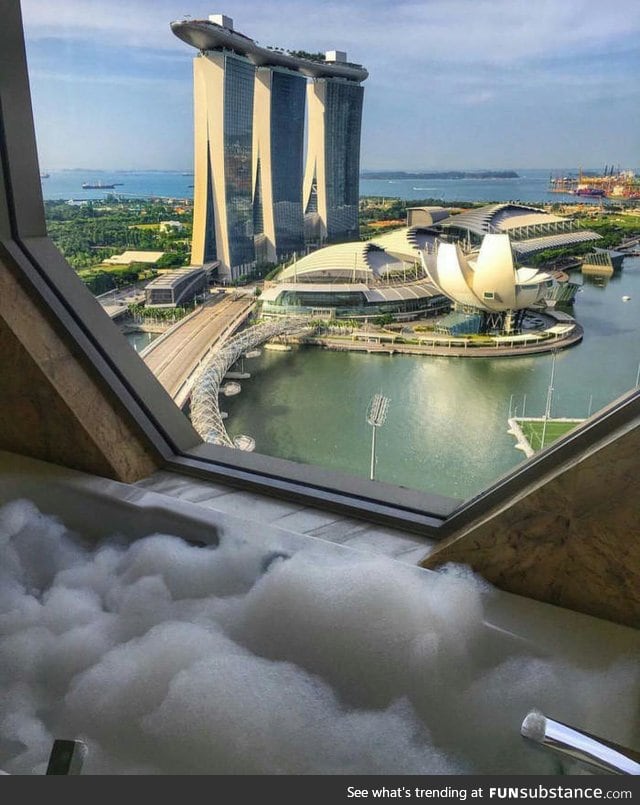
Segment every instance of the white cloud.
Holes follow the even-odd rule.
[[[142,2],[124,2],[120,0],[66,0],[25,0],[22,4],[24,24],[27,40],[37,40],[48,38],[59,38],[65,40],[77,39],[104,44],[158,48],[175,48],[181,45],[171,33],[169,23],[174,18],[163,11],[171,4]]]
[[[427,127],[435,150],[438,135],[443,142],[450,139],[451,116],[468,106],[478,118],[503,111],[499,124],[505,132],[514,124],[509,110],[534,109],[536,120],[551,119],[556,111],[576,104],[573,126],[602,113],[603,106],[631,108],[638,102],[634,71],[638,68],[637,40],[640,35],[640,2],[628,0],[605,4],[598,0],[391,0],[282,0],[276,6],[259,0],[239,0],[216,7],[208,0],[61,0],[22,0],[30,57],[33,53],[34,79],[38,82],[72,73],[77,48],[67,45],[81,42],[97,48],[94,72],[103,74],[103,83],[143,84],[157,74],[183,76],[183,91],[191,97],[189,70],[194,50],[171,34],[169,21],[189,15],[200,19],[215,11],[231,14],[238,29],[263,44],[316,51],[335,48],[347,51],[350,59],[364,63],[370,74],[365,93],[365,120],[371,108],[376,128],[363,131],[365,149],[375,141],[386,152],[396,145],[398,125],[404,128],[407,143],[415,126]],[[116,68],[102,66],[97,58],[107,45],[115,55],[129,49]],[[613,132],[594,131],[592,137],[608,141],[607,150],[615,148]],[[65,65],[50,61],[58,43]],[[113,70],[132,79],[111,76]],[[46,38],[48,47],[36,48]],[[363,150],[364,164],[370,155]]]
[[[349,48],[354,58],[373,63],[478,63],[498,65],[518,64],[543,57],[583,55],[589,51],[605,51],[633,41],[640,31],[640,6],[633,0],[604,4],[595,0],[536,0],[535,4],[525,0],[405,0],[364,3],[360,0],[318,3],[314,0],[282,0],[276,7],[252,0],[240,0],[226,10],[234,17],[237,28],[265,44],[314,49]],[[185,3],[172,0],[127,2],[120,0],[23,0],[23,12],[28,35],[34,39],[47,36],[78,37],[158,48],[181,46],[169,32],[169,20],[185,17]],[[191,9],[192,18],[205,18],[211,9],[201,2]]]

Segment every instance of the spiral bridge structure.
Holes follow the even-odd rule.
[[[221,383],[232,365],[244,354],[272,338],[287,335],[297,335],[314,329],[306,317],[289,317],[281,319],[275,319],[250,327],[226,341],[213,354],[201,370],[195,382],[191,397],[191,423],[205,442],[236,448],[234,441],[227,433],[219,407],[219,396]]]

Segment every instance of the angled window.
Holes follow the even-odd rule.
[[[395,245],[352,254],[342,267],[349,279],[368,271],[376,281],[352,283],[349,291],[332,297],[326,278],[307,276],[302,254],[288,262],[290,277],[281,300],[309,307],[310,320],[323,320],[313,348],[291,349],[294,333],[281,332],[274,350],[259,343],[241,353],[218,380],[220,415],[232,443],[255,444],[255,452],[204,442],[189,422],[188,403],[195,368],[209,356],[197,340],[208,311],[215,311],[207,344],[232,335],[255,309],[254,285],[205,288],[202,273],[190,275],[193,196],[202,191],[208,216],[200,269],[215,281],[219,250],[228,239],[233,283],[255,268],[254,239],[266,222],[253,205],[265,192],[252,161],[254,66],[241,57],[229,56],[224,90],[223,151],[206,141],[203,188],[193,188],[191,123],[192,94],[191,55],[166,26],[166,41],[155,50],[115,41],[88,41],[70,24],[44,30],[35,16],[26,18],[27,44],[39,157],[36,152],[20,20],[15,3],[5,3],[2,49],[2,227],[3,248],[78,351],[95,366],[168,467],[351,512],[434,535],[446,534],[513,494],[556,463],[575,455],[636,411],[640,348],[638,320],[622,298],[640,299],[634,272],[597,265],[574,299],[582,342],[572,349],[501,358],[498,353],[508,345],[492,342],[497,355],[468,356],[468,350],[487,348],[461,311],[449,311],[439,332],[428,316],[411,327],[400,319],[418,304],[393,281],[381,289],[378,276],[400,270]],[[328,89],[327,116],[336,128],[326,147],[329,230],[356,240],[358,201],[351,193],[359,154],[360,86]],[[296,173],[278,172],[275,185],[281,207],[276,224],[290,239],[285,251],[295,250],[301,234],[301,214],[318,211],[318,176],[314,175],[306,200],[284,182],[303,176],[296,151]],[[149,345],[171,342],[169,326],[183,314],[194,325],[164,354]],[[385,421],[371,425],[366,414],[376,393],[390,399]],[[426,356],[449,339],[460,339],[461,354]],[[531,315],[512,338],[532,339],[538,325]],[[558,314],[548,343],[560,342],[568,321]],[[213,196],[225,192],[224,221],[213,216]],[[509,317],[500,311],[484,318],[502,328]],[[224,168],[225,186],[215,184],[216,158]],[[481,239],[466,226],[459,229],[467,240]],[[323,337],[340,350],[322,350]],[[484,290],[483,299],[494,300],[496,293]],[[165,277],[147,292],[144,286]]]

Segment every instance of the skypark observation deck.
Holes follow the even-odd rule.
[[[219,50],[228,50],[245,57],[256,66],[273,66],[286,68],[312,78],[340,78],[359,83],[368,78],[368,71],[362,66],[343,61],[316,61],[291,55],[285,52],[262,47],[245,35],[209,20],[195,20],[185,19],[171,22],[170,26],[174,34],[188,44],[202,51]]]

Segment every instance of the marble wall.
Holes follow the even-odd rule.
[[[86,359],[75,351],[47,314],[42,311],[13,273],[10,262],[0,262],[0,370],[2,402],[0,406],[0,449],[21,454],[118,480],[131,482],[148,475],[158,467],[160,460],[140,433],[122,405]]]
[[[640,419],[609,435],[580,457],[557,467],[538,482],[475,523],[444,541],[419,564],[432,569],[448,562],[466,563],[501,589],[635,627],[640,626]]]

